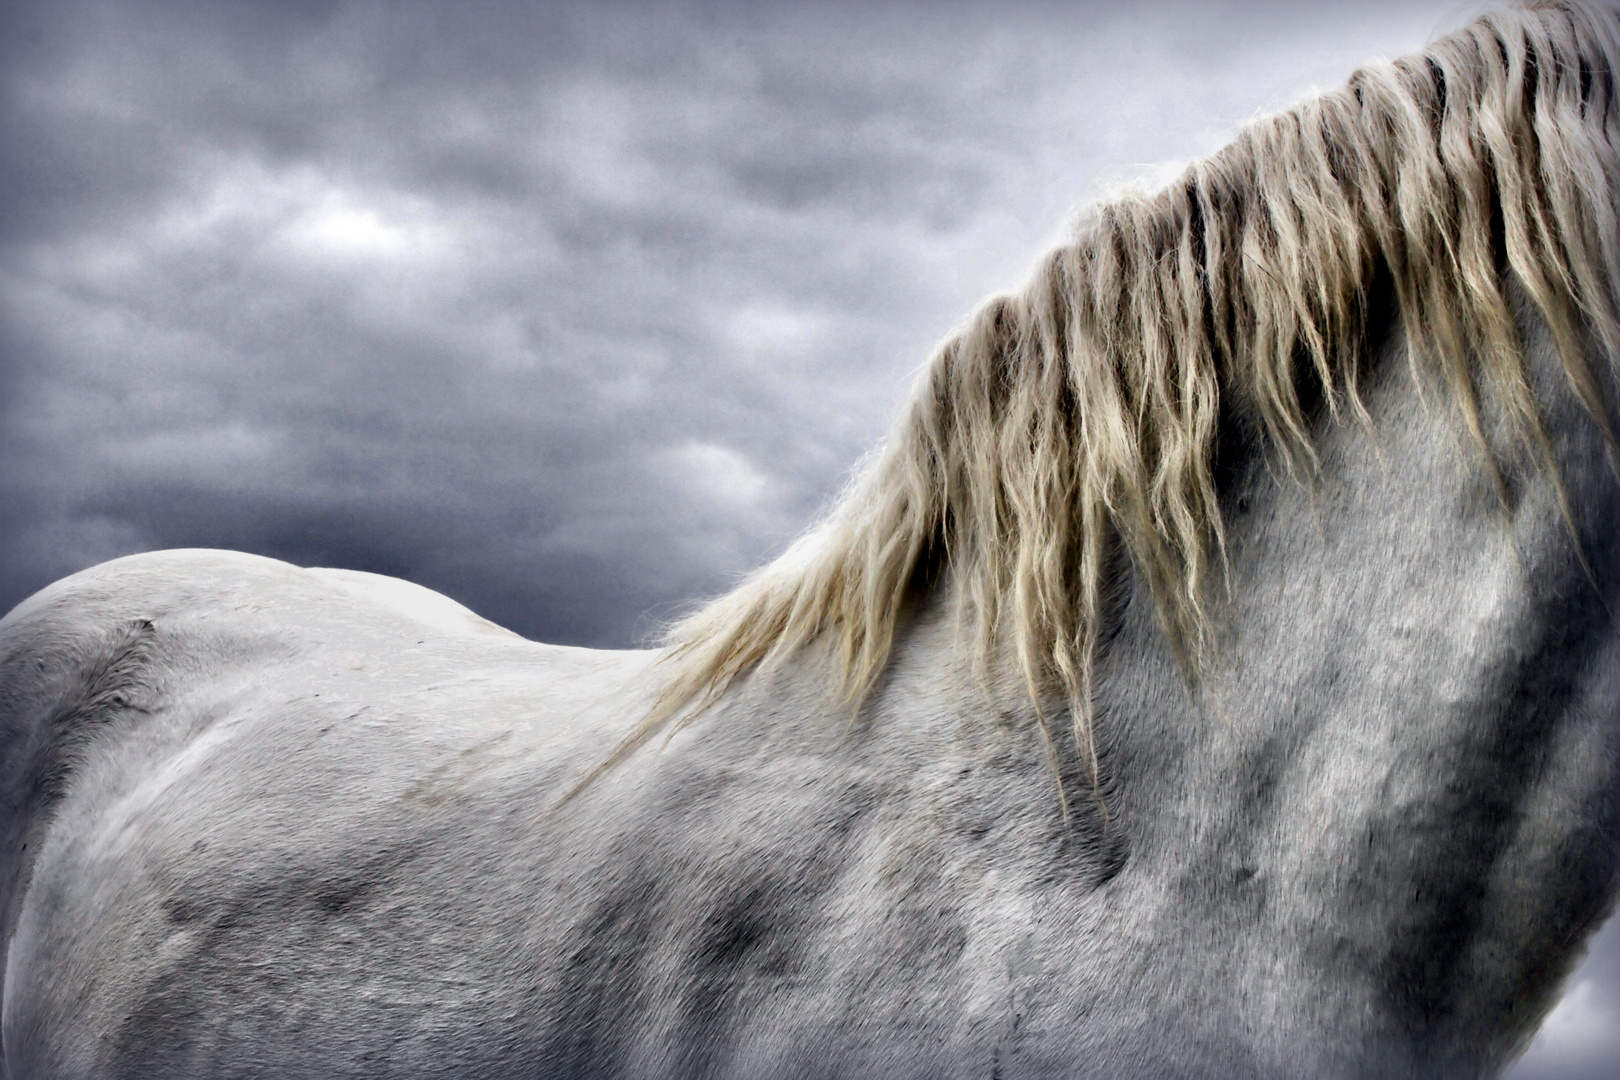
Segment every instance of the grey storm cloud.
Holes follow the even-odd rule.
[[[1462,18],[1450,1],[1381,4],[1063,4],[189,3],[35,1],[0,11],[0,593],[1,610],[58,576],[137,549],[208,545],[410,577],[531,638],[622,648],[785,547],[875,442],[930,347],[989,292],[1014,286],[1084,199],[1221,146],[1247,117],[1343,79],[1359,60],[1402,52]],[[1620,946],[1611,927],[1520,1077],[1570,1075],[1620,1062]]]

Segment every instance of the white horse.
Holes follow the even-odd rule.
[[[165,552],[120,559],[47,587],[0,622],[0,899],[5,1073],[10,1077],[1424,1077],[1489,1075],[1523,1048],[1616,891],[1620,852],[1620,489],[1608,460],[1620,312],[1620,21],[1610,12],[1550,2],[1486,17],[1413,57],[1360,70],[1345,88],[1258,123],[1163,191],[1099,205],[1017,295],[993,300],[937,354],[891,440],[818,528],[775,563],[677,628],[663,652],[607,653],[533,644],[405,582],[221,552]]]

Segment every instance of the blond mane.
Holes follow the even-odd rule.
[[[1195,672],[1213,648],[1206,603],[1225,545],[1211,461],[1224,398],[1246,404],[1284,459],[1309,469],[1315,461],[1307,400],[1322,400],[1329,416],[1366,416],[1357,391],[1358,360],[1370,346],[1370,299],[1379,288],[1394,299],[1415,368],[1440,374],[1495,476],[1499,467],[1480,424],[1481,402],[1492,399],[1544,463],[1551,454],[1506,288],[1512,276],[1548,324],[1572,389],[1608,433],[1603,381],[1589,356],[1620,356],[1615,272],[1620,241],[1614,206],[1620,124],[1615,98],[1620,25],[1611,11],[1553,1],[1489,14],[1416,54],[1360,68],[1343,88],[1251,124],[1224,150],[1192,164],[1165,190],[1108,201],[1086,212],[1072,240],[1045,256],[1022,291],[990,300],[933,356],[895,430],[822,521],[785,554],[669,631],[662,692],[651,714],[615,759],[659,730],[710,705],[743,675],[826,639],[836,655],[842,693],[856,709],[886,665],[908,595],[920,585],[943,583],[973,630],[979,663],[1010,655],[1032,696],[1062,695],[1082,749],[1091,748],[1090,700],[1110,562],[1121,552],[1147,580],[1169,641]]]

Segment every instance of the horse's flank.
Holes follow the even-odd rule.
[[[665,687],[653,714],[621,755],[684,709],[714,701],[745,671],[786,658],[822,635],[835,640],[843,693],[856,709],[883,670],[909,593],[946,569],[961,621],[975,629],[981,665],[1006,649],[1036,700],[1055,690],[1067,699],[1078,744],[1091,747],[1091,688],[1116,548],[1147,578],[1165,631],[1194,674],[1207,666],[1213,644],[1205,603],[1225,550],[1213,458],[1224,414],[1251,413],[1279,457],[1297,473],[1315,470],[1314,412],[1367,418],[1358,387],[1371,336],[1387,333],[1389,311],[1399,313],[1415,375],[1439,374],[1505,500],[1500,455],[1522,449],[1549,466],[1551,455],[1507,288],[1516,281],[1551,332],[1570,387],[1613,443],[1605,390],[1620,343],[1616,288],[1620,243],[1616,214],[1620,27],[1610,12],[1556,2],[1492,13],[1417,54],[1360,68],[1345,87],[1248,126],[1225,150],[1193,164],[1165,190],[1106,203],[1087,212],[1073,241],[1046,255],[1021,293],[990,300],[926,367],[899,426],[819,526],[780,559],[672,629]],[[1482,397],[1506,414],[1507,439],[1491,443],[1481,425]]]

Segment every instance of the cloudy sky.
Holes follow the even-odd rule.
[[[0,611],[54,578],[117,555],[158,547],[215,546],[410,577],[532,638],[621,647],[784,547],[880,436],[913,371],[950,326],[988,292],[1013,286],[1083,201],[1220,147],[1247,118],[1341,81],[1361,59],[1403,52],[1472,12],[1447,1],[1345,4],[809,3],[194,3],[9,0],[0,6],[0,585]],[[1620,1064],[1620,933],[1611,928],[1518,1076],[1598,1075]]]

